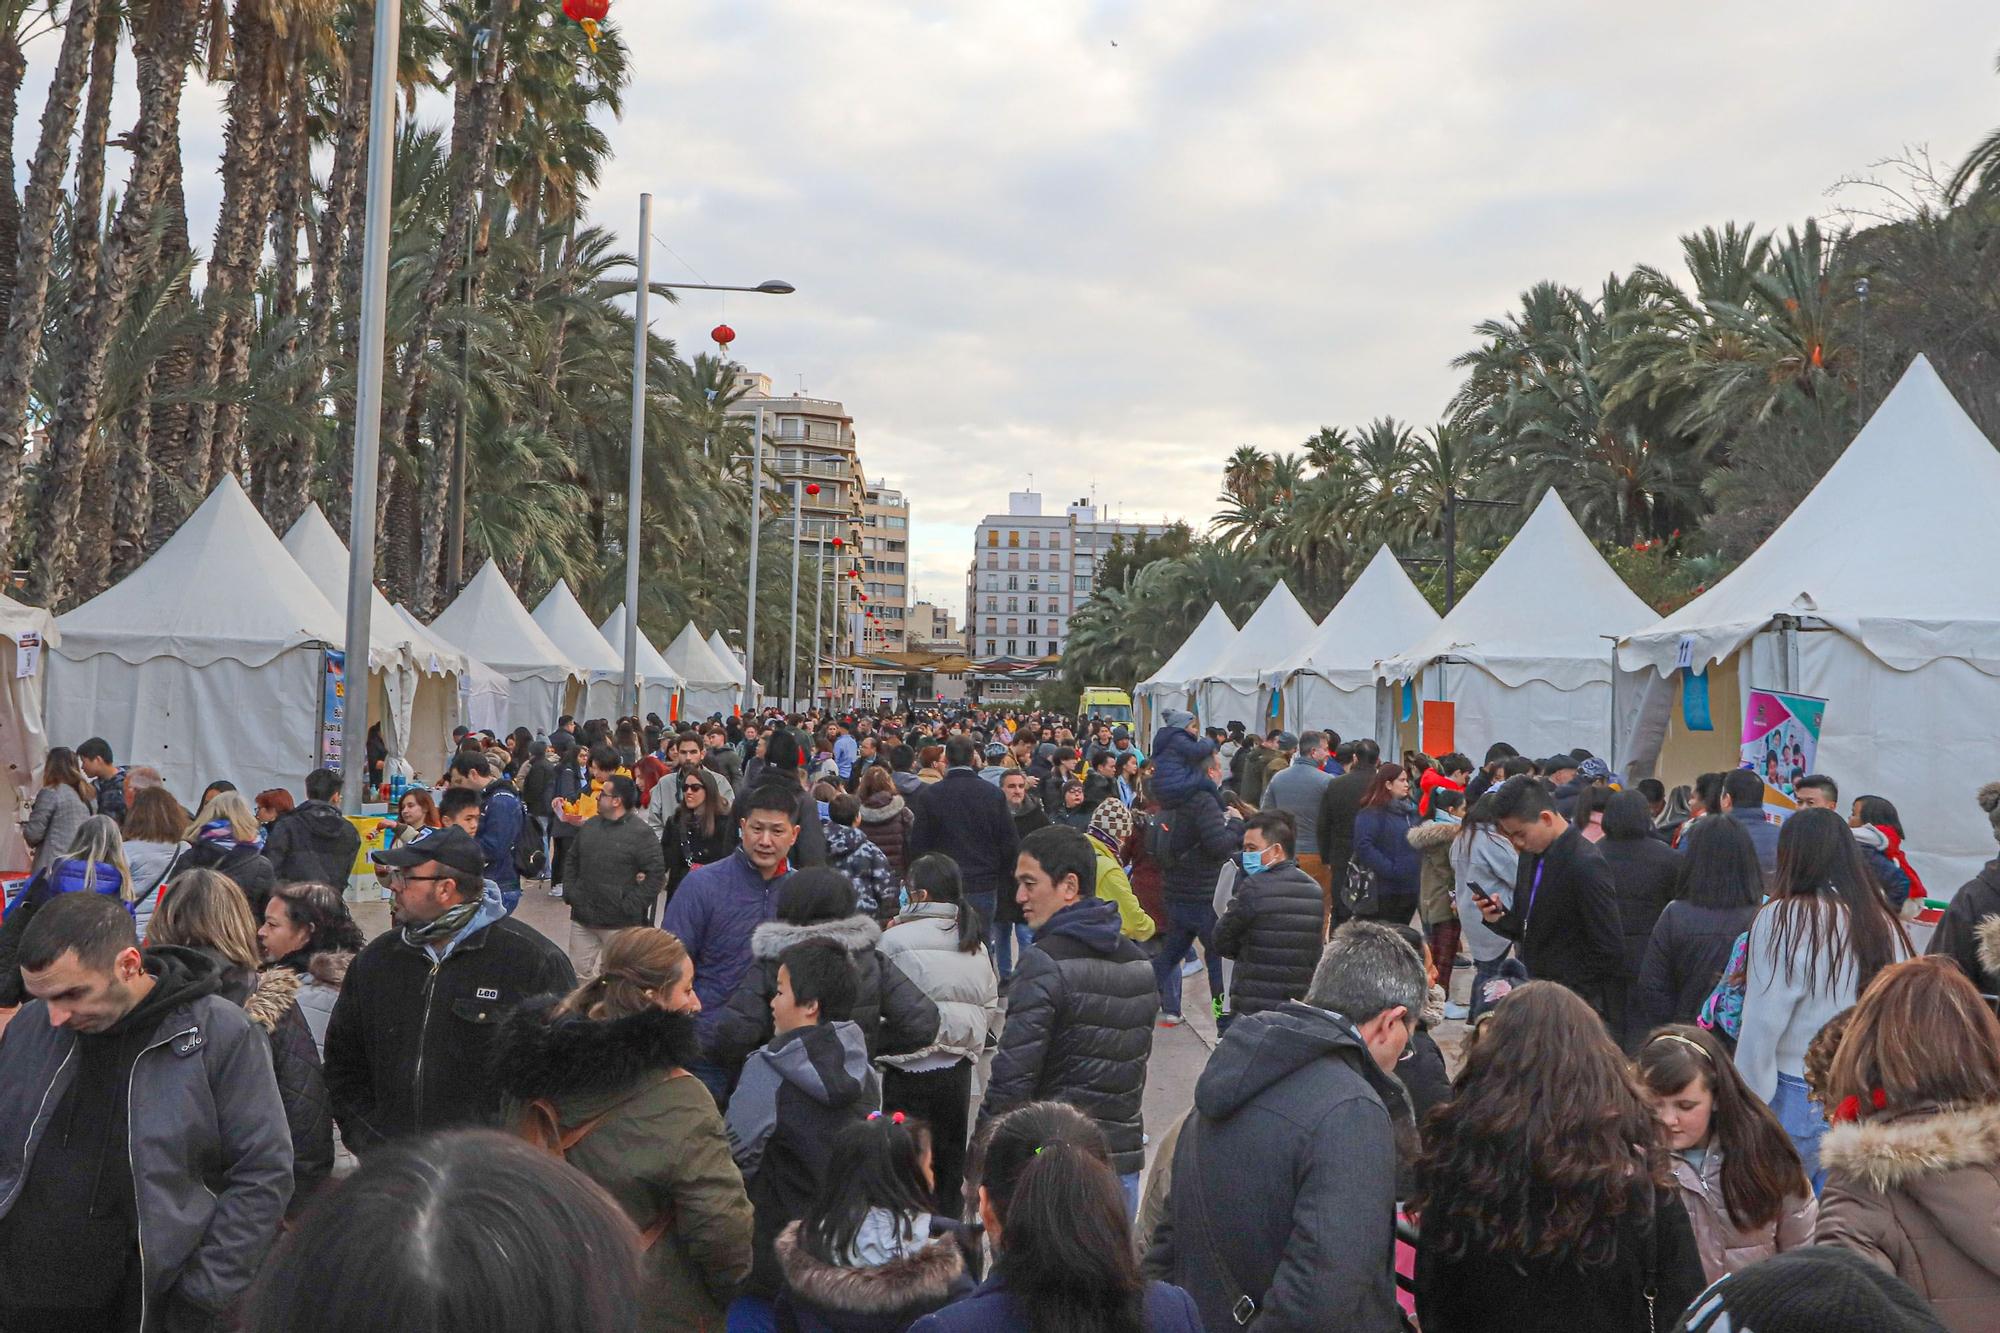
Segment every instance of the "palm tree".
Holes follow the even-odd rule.
[[[1247,505],[1270,480],[1273,461],[1260,450],[1248,444],[1240,446],[1231,456],[1224,468],[1224,491],[1240,503]]]

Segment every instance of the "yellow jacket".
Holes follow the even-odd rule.
[[[1122,935],[1136,942],[1144,942],[1151,939],[1157,931],[1157,925],[1137,901],[1126,872],[1100,841],[1092,837],[1092,843],[1096,856],[1096,896],[1115,902],[1120,915]]]

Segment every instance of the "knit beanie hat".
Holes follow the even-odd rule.
[[[1720,1278],[1692,1303],[1677,1328],[1688,1333],[1926,1333],[1946,1333],[1946,1328],[1908,1285],[1844,1248],[1821,1245],[1792,1250]]]
[[[1195,720],[1194,714],[1184,710],[1167,710],[1163,715],[1162,721],[1164,726],[1171,729],[1182,729]]]
[[[1996,840],[2000,840],[2000,782],[1991,782],[1980,788],[1976,799],[1981,810],[1986,813],[1993,828]]]
[[[1121,846],[1132,831],[1133,822],[1130,809],[1119,799],[1111,797],[1100,801],[1090,817],[1089,826],[1092,831],[1101,832],[1116,846]]]

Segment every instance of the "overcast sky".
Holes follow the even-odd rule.
[[[593,213],[633,242],[638,192],[655,192],[656,277],[699,271],[718,283],[788,278],[800,292],[785,298],[691,295],[654,325],[693,352],[725,315],[743,364],[848,405],[867,472],[911,496],[917,591],[960,611],[972,525],[1032,478],[1051,506],[1090,493],[1128,517],[1208,519],[1224,457],[1239,444],[1291,449],[1322,424],[1355,425],[1382,413],[1429,425],[1456,383],[1447,362],[1470,345],[1469,327],[1544,277],[1594,288],[1608,271],[1675,262],[1677,235],[1727,218],[1778,227],[1833,208],[1829,186],[1908,146],[1925,145],[1949,163],[2000,122],[2000,10],[1974,0],[1631,7],[1549,0],[1382,5],[1226,0],[997,4],[950,0],[612,0],[633,49],[634,81]],[[188,109],[189,194],[198,248],[213,226],[219,92],[195,86]],[[31,154],[42,70],[24,91],[19,156]]]

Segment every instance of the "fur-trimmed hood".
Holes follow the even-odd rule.
[[[1875,1191],[1905,1190],[1930,1178],[1969,1168],[2000,1168],[2000,1105],[1836,1124],[1822,1140],[1821,1163],[1829,1172],[1838,1172]]]
[[[316,952],[307,960],[306,971],[313,979],[332,986],[337,989],[343,985],[346,974],[355,956],[355,951],[342,949]]]
[[[2000,976],[2000,916],[1988,916],[1975,927],[1977,955],[1981,967],[1991,976]]]
[[[899,819],[908,807],[902,795],[878,793],[864,803],[860,812],[860,818],[863,823],[878,823]]]
[[[1460,824],[1428,821],[1411,828],[1405,836],[1410,846],[1420,851],[1429,851],[1448,847],[1451,841],[1461,830]]]
[[[654,1009],[620,1019],[598,1020],[575,1016],[553,1017],[559,997],[542,996],[524,1001],[505,1019],[495,1045],[495,1067],[501,1092],[522,1101],[613,1092],[628,1087],[649,1072],[672,1068],[688,1068],[702,1058],[692,1016]]]
[[[867,915],[857,914],[846,918],[799,925],[775,921],[767,921],[757,926],[752,934],[751,947],[753,958],[774,963],[785,949],[809,939],[829,938],[839,943],[852,955],[877,947],[881,938],[881,927]]]
[[[956,1240],[949,1235],[940,1236],[913,1253],[873,1267],[851,1268],[827,1264],[808,1253],[799,1241],[800,1222],[792,1222],[778,1235],[774,1247],[776,1258],[795,1300],[835,1313],[884,1316],[927,1312],[946,1305],[958,1288],[968,1285],[963,1256]]]
[[[274,1032],[289,1010],[295,1006],[304,978],[287,968],[272,968],[259,974],[254,988],[242,1004],[248,1017],[267,1033]]]

